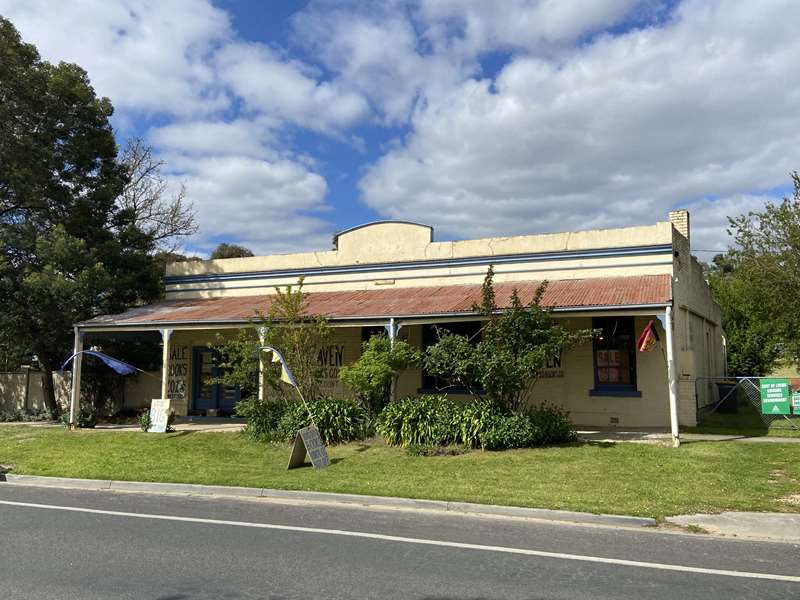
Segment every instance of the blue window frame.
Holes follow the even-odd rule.
[[[594,386],[589,395],[622,396],[640,397],[641,393],[637,390],[636,373],[636,346],[634,326],[634,317],[599,317],[593,318],[593,328],[601,331],[600,335],[594,340],[593,355]]]

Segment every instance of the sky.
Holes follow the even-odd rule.
[[[0,0],[0,14],[10,19],[46,60],[76,62],[86,69],[97,93],[110,98],[116,108],[112,121],[119,144],[138,136],[154,148],[174,189],[184,185],[197,213],[199,233],[186,242],[186,252],[206,255],[221,241],[245,245],[258,254],[329,249],[334,232],[373,220],[400,219],[433,225],[438,241],[647,224],[666,219],[669,209],[688,208],[692,216],[692,246],[705,261],[729,244],[726,217],[758,209],[790,192],[790,172],[800,169],[800,39],[796,30],[796,3],[791,0],[686,0],[682,1],[592,0],[432,0],[365,2],[298,0]]]

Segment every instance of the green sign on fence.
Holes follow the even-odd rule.
[[[790,389],[788,379],[762,378],[760,382],[761,413],[767,415],[787,415],[791,413],[790,404]]]
[[[792,394],[792,400],[793,410],[795,414],[796,415],[800,415],[800,393],[796,392]]]

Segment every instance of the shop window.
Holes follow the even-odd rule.
[[[375,335],[388,335],[385,327],[381,325],[382,326],[365,326],[361,327],[361,339],[362,343],[367,341]]]
[[[448,323],[423,325],[422,330],[423,343],[422,345],[423,351],[438,342],[440,335],[447,331],[454,334],[465,336],[475,345],[481,340],[482,321],[465,321]],[[422,385],[418,392],[423,393],[429,393],[444,392],[453,394],[468,393],[466,388],[449,385],[445,380],[430,374],[423,369],[422,376]]]
[[[633,317],[602,317],[593,319],[593,327],[601,332],[594,342],[593,354],[594,376],[594,388],[590,391],[590,395],[641,396],[636,387],[636,341]]]

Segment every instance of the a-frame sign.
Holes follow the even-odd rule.
[[[308,455],[314,468],[321,469],[330,465],[330,460],[318,430],[314,425],[303,429],[299,430],[295,438],[292,451],[287,468],[288,469],[298,468],[305,464],[305,456]]]

